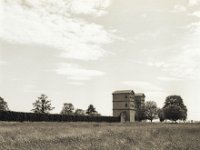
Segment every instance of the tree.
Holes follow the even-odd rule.
[[[61,113],[62,114],[68,114],[69,115],[73,114],[74,110],[74,107],[72,103],[64,103]]]
[[[158,110],[156,102],[152,101],[147,101],[145,104],[145,115],[146,119],[150,120],[152,123],[153,119],[157,119],[158,115]]]
[[[165,119],[164,113],[163,109],[158,109],[158,115],[160,122],[163,122]]]
[[[51,101],[46,99],[48,99],[48,98],[45,94],[41,94],[40,98],[39,96],[38,99],[33,103],[33,107],[35,107],[30,111],[33,111],[35,113],[49,113],[49,111],[54,110],[52,109],[56,108],[51,106]]]
[[[98,113],[97,112],[95,108],[91,103],[88,107],[87,111],[86,109],[86,114],[91,115]]]
[[[165,103],[163,109],[165,117],[165,119],[168,119],[173,121],[182,120],[186,120],[187,118],[187,109],[183,102],[183,98],[182,100],[181,96],[175,95],[171,95],[166,98]]]
[[[85,111],[81,109],[76,109],[75,111],[75,115],[85,115]]]
[[[170,105],[165,108],[164,109],[166,119],[168,119],[176,122],[176,121],[184,116],[182,116],[183,114],[181,107],[176,105]]]
[[[0,99],[0,110],[3,111],[8,111],[9,109],[6,101],[4,101],[4,100],[1,96]]]

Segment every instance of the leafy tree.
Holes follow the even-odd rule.
[[[95,107],[91,104],[87,107],[89,108],[86,110],[86,114],[91,115],[98,113],[97,112]]]
[[[165,103],[163,109],[165,117],[165,119],[168,119],[173,121],[182,120],[186,120],[187,116],[187,109],[183,102],[183,98],[182,100],[181,96],[175,95],[171,95],[166,98]]]
[[[49,113],[49,111],[54,110],[52,109],[56,108],[51,106],[51,101],[46,99],[48,99],[48,98],[45,94],[41,94],[40,98],[39,96],[38,99],[33,103],[33,107],[35,107],[30,111],[33,111],[35,113]]]
[[[163,122],[165,119],[164,113],[163,109],[159,109],[158,111],[158,115],[160,122]]]
[[[81,109],[76,109],[75,111],[75,115],[85,115],[85,111]]]
[[[183,98],[182,100],[181,96],[175,95],[170,95],[172,96],[168,96],[165,101],[164,108],[170,105],[177,105],[183,108],[184,110],[186,107],[183,102]]]
[[[152,101],[147,101],[145,104],[145,115],[146,119],[150,120],[152,123],[153,119],[157,119],[158,115],[158,110],[156,102]]]
[[[164,108],[164,110],[166,119],[173,120],[171,121],[176,121],[184,116],[182,116],[183,114],[181,107],[176,105],[170,105]]]
[[[62,114],[73,114],[74,110],[74,107],[72,103],[64,103],[61,113]]]
[[[0,99],[0,110],[3,111],[8,111],[9,109],[6,101],[4,101],[4,100],[1,96]]]

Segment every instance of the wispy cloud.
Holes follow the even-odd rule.
[[[155,67],[159,68],[163,71],[169,74],[172,78],[180,79],[196,80],[200,80],[200,60],[199,62],[200,56],[200,52],[198,48],[198,47],[194,46],[197,44],[194,44],[190,43],[189,45],[185,46],[179,54],[166,60],[167,61],[150,61],[145,64],[151,67]]]
[[[169,93],[167,93],[163,91],[146,91],[145,93],[147,101],[156,101],[159,107],[163,107],[164,102],[167,96],[169,96]]]
[[[110,43],[114,37],[112,32],[106,29],[101,25],[85,21],[85,20],[77,15],[76,17],[72,16],[74,14],[80,14],[100,16],[106,13],[106,9],[110,4],[110,0],[69,0],[67,1],[63,0],[59,1],[51,0],[46,1],[40,0],[25,0],[27,1],[19,0],[14,1],[10,0],[5,1],[0,1],[0,21],[1,25],[0,34],[0,39],[6,40],[10,42],[14,42],[24,44],[33,44],[46,45],[60,50],[60,57],[84,60],[96,60],[100,58],[106,54],[106,51],[102,47],[102,45]]]
[[[200,3],[200,0],[189,0],[189,5],[192,6],[196,5]]]
[[[14,77],[16,78],[11,78],[10,80],[15,82],[15,81],[19,82],[17,81],[23,81],[23,79],[22,78],[18,78]]]
[[[200,53],[199,48],[200,50],[199,40],[200,42],[200,19],[199,22],[192,23],[186,27],[185,27],[189,33],[185,38],[184,36],[184,41],[181,42],[176,45],[169,46],[169,47],[157,52],[157,53],[161,53],[161,51],[164,55],[167,51],[169,53],[170,57],[166,56],[162,60],[158,58],[152,57],[146,62],[139,62],[137,63],[144,64],[145,64],[150,67],[155,67],[159,68],[164,72],[170,75],[170,77],[178,79],[191,80],[200,80]],[[197,13],[194,15],[196,16],[199,14]],[[172,50],[174,50],[175,48],[176,52]]]
[[[200,11],[197,11],[193,12],[193,15],[197,17],[200,17]]]
[[[187,10],[185,6],[178,4],[180,5],[175,5],[173,11],[171,12],[185,12]]]
[[[0,65],[3,65],[7,63],[6,61],[1,61],[0,59]]]
[[[27,83],[29,82],[25,83],[22,87],[23,92],[30,93],[41,93],[39,94],[43,93],[47,93],[46,90],[47,92],[46,88],[44,88],[40,86],[39,87],[33,82],[31,82]]]
[[[84,83],[79,81],[70,81],[72,82],[67,82],[67,84],[68,84],[76,86],[80,86],[84,85]]]
[[[181,81],[183,79],[171,77],[164,76],[160,76],[156,78],[161,81]]]
[[[66,76],[68,80],[73,81],[73,82],[72,82],[70,83],[75,84],[78,82],[74,82],[74,81],[85,81],[90,80],[95,77],[102,76],[106,73],[103,72],[98,70],[85,69],[78,65],[73,64],[61,63],[60,65],[59,63],[58,69],[55,70],[57,74],[61,75],[65,75]]]
[[[146,91],[144,92],[149,91],[162,91],[162,88],[159,87],[149,82],[139,81],[124,81],[121,83],[135,89],[135,90],[142,91]]]
[[[72,0],[70,5],[71,5],[70,7],[72,12],[76,14],[90,14],[94,15],[101,16],[107,13],[106,8],[111,4],[111,0]]]

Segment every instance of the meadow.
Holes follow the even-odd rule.
[[[200,150],[200,124],[183,124],[149,123],[97,123],[75,122],[0,122],[0,150],[122,150],[120,149],[127,150]]]

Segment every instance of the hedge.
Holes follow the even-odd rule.
[[[50,114],[32,113],[19,112],[9,111],[0,111],[0,121],[21,121],[19,122],[27,121],[31,121],[35,122],[39,121],[56,122],[92,122],[120,122],[120,117],[104,116],[93,116],[75,115],[68,115],[54,114]]]

